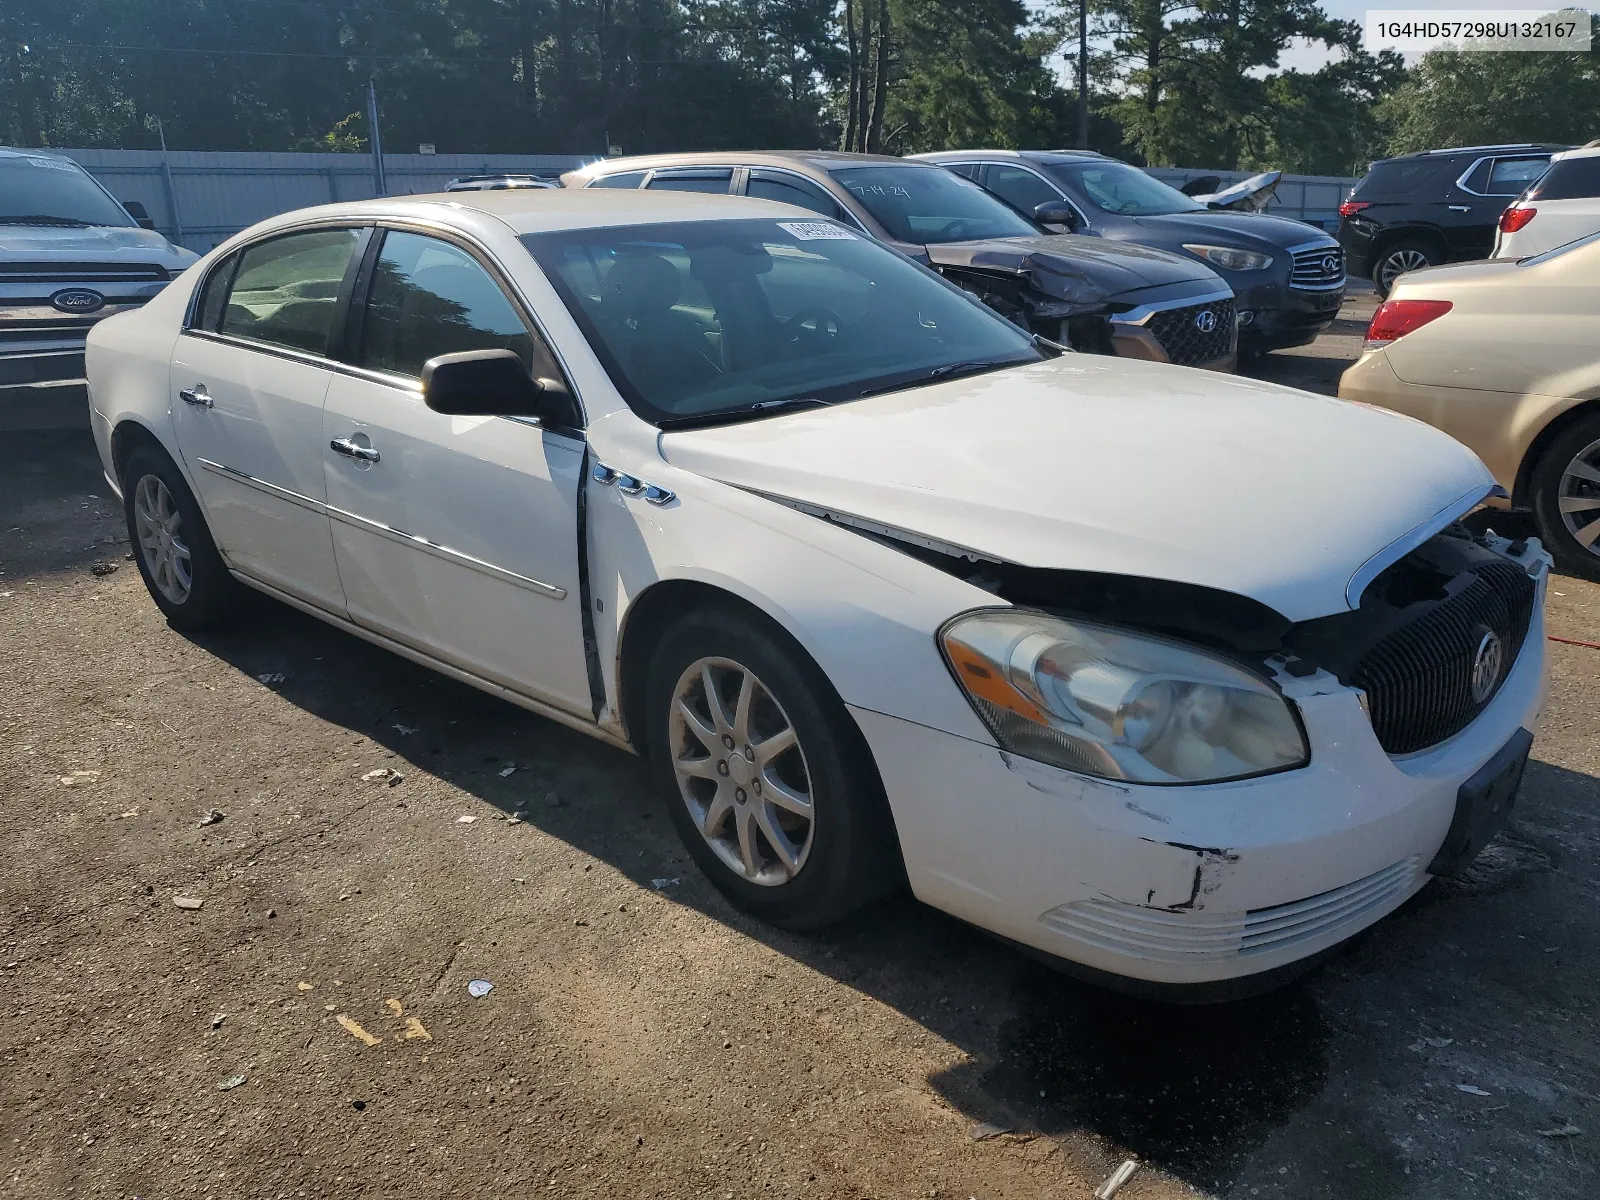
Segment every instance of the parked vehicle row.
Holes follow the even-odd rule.
[[[1227,370],[1235,365],[1236,325],[1232,293],[1216,273],[1198,260],[1086,236],[1052,235],[1038,222],[1070,220],[1071,206],[1060,200],[1019,211],[963,178],[932,165],[892,157],[831,152],[710,152],[605,160],[563,177],[567,187],[680,191],[753,196],[794,204],[843,223],[928,265],[1025,328],[1076,349]]]
[[[1488,257],[1493,248],[1498,220],[1510,201],[1544,173],[1554,153],[1572,147],[1542,144],[1522,143],[1424,151],[1376,161],[1340,207],[1338,238],[1352,273],[1370,278],[1381,297],[1387,294],[1400,274],[1430,266]]]
[[[331,206],[276,217],[225,242],[148,304],[93,328],[87,362],[95,437],[154,603],[182,629],[226,620],[243,585],[486,691],[649,759],[680,838],[734,904],[793,928],[825,924],[903,881],[926,902],[1121,987],[1259,990],[1302,968],[1478,854],[1512,807],[1543,698],[1546,555],[1538,543],[1471,534],[1459,521],[1497,486],[1477,456],[1443,433],[1405,417],[1249,380],[1128,358],[1073,354],[978,302],[958,285],[883,244],[896,232],[932,262],[961,228],[1039,276],[1052,269],[1044,238],[1006,236],[1023,218],[939,167],[826,157],[814,176],[770,161],[641,167],[631,183],[596,170],[593,189],[492,190]]]

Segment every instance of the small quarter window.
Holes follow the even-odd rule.
[[[637,189],[643,181],[646,171],[630,171],[600,177],[587,184],[587,188],[604,188]]]
[[[244,248],[220,323],[219,332],[325,356],[338,308],[338,293],[361,233],[358,229],[317,229],[287,235]]]
[[[381,372],[419,378],[427,360],[442,354],[485,349],[509,349],[518,355],[534,377],[560,377],[550,353],[533,337],[508,298],[484,267],[463,249],[434,237],[392,230],[387,233],[375,265],[362,329],[359,365]]]
[[[1496,159],[1489,173],[1487,194],[1497,196],[1515,196],[1540,177],[1548,167],[1549,159],[1545,157],[1534,158]]]
[[[210,332],[218,332],[233,276],[238,263],[238,256],[236,252],[224,258],[215,265],[207,277],[195,311],[195,317],[192,328]]]

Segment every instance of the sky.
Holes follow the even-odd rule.
[[[1543,13],[1566,5],[1589,8],[1592,12],[1600,7],[1592,0],[1506,0],[1374,0],[1322,0],[1321,7],[1333,17],[1363,22],[1368,9],[1416,9],[1420,10],[1469,9],[1517,9]],[[1278,69],[1291,69],[1310,72],[1317,70],[1337,55],[1319,43],[1290,45],[1280,56]],[[1072,52],[1070,64],[1066,55],[1059,56],[1052,64],[1063,77],[1070,80],[1074,75],[1076,56]],[[1023,0],[1028,8],[1036,12],[1052,7],[1051,0]],[[1419,56],[1407,55],[1408,62]]]

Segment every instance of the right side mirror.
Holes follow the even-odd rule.
[[[123,201],[123,207],[141,228],[154,230],[155,225],[146,208],[140,201]]]
[[[548,425],[575,427],[579,422],[573,397],[560,380],[531,378],[518,355],[503,348],[443,354],[425,362],[420,380],[426,407],[445,415],[533,417]]]
[[[1083,222],[1076,208],[1066,201],[1044,201],[1034,207],[1033,214],[1034,220],[1041,224],[1063,227],[1067,233],[1076,233],[1082,228]]]

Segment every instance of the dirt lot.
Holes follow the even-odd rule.
[[[1126,1200],[1192,1196],[1328,1198],[1592,1197],[1600,1193],[1600,814],[1600,651],[1553,642],[1553,696],[1515,823],[1463,882],[1434,885],[1305,983],[1249,1004],[1195,1011],[1137,1003],[1084,988],[907,899],[892,900],[826,936],[795,937],[753,924],[722,902],[685,860],[636,760],[435,676],[267,601],[250,605],[237,633],[191,640],[168,628],[144,594],[85,434],[6,435],[0,487],[0,932],[0,1178],[7,1196],[202,1197],[1085,1197],[1128,1154],[1144,1162]],[[1355,301],[1346,324],[1308,353],[1273,355],[1251,373],[1327,388],[1352,353],[1371,303]],[[1549,612],[1555,634],[1600,641],[1600,587],[1558,578]],[[381,767],[401,773],[398,784],[363,777]]]

